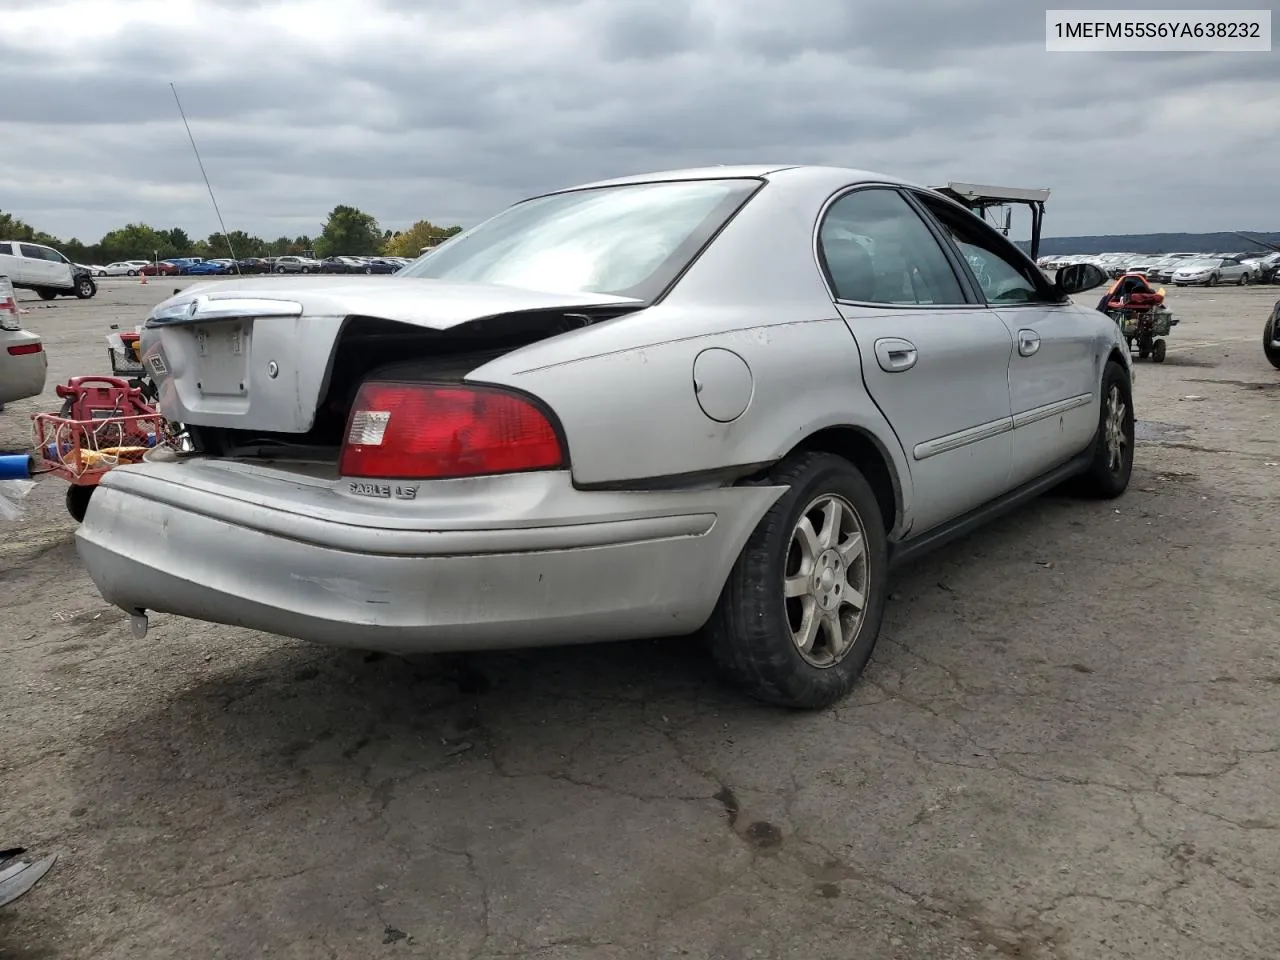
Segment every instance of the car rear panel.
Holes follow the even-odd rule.
[[[430,491],[408,501],[351,495],[320,469],[198,459],[121,467],[106,474],[75,537],[89,575],[105,598],[125,610],[169,613],[336,645],[400,651],[462,650],[688,633],[705,622],[742,544],[783,488],[758,486],[638,493],[575,490],[565,471],[429,482]]]
[[[310,430],[333,371],[340,338],[353,317],[393,325],[399,331],[446,332],[477,321],[542,312],[638,304],[623,298],[589,294],[557,294],[478,284],[460,284],[420,279],[376,279],[363,276],[337,281],[330,277],[302,278],[289,282],[249,280],[230,285],[192,287],[157,307],[143,332],[144,359],[159,388],[161,409],[172,420],[194,426],[300,435]]]

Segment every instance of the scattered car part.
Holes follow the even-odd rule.
[[[14,902],[31,891],[53,867],[57,860],[57,854],[52,854],[34,862],[25,858],[26,848],[17,847],[0,851],[0,908]]]

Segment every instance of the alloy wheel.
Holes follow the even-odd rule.
[[[1113,383],[1110,388],[1107,402],[1105,434],[1108,460],[1107,461],[1108,469],[1118,473],[1123,467],[1125,451],[1128,441],[1125,429],[1127,406],[1119,386]]]
[[[785,569],[783,589],[791,637],[802,658],[813,666],[825,669],[839,663],[852,648],[863,625],[869,586],[869,574],[865,530],[859,514],[848,501],[837,495],[827,494],[814,499],[802,513],[792,532]]]

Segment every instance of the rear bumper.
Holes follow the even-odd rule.
[[[491,501],[469,518],[447,503],[437,521],[407,529],[402,517],[380,529],[370,526],[368,513],[350,521],[271,508],[271,491],[258,503],[160,478],[145,466],[112,470],[95,493],[76,538],[79,554],[104,598],[123,609],[163,612],[337,646],[403,652],[437,652],[574,643],[687,633],[706,621],[745,539],[782,489],[751,487],[629,494],[575,491],[563,474],[552,491],[546,474],[503,478],[505,519]]]
[[[47,376],[48,356],[42,348],[39,352],[15,355],[8,352],[9,347],[40,343],[40,337],[25,330],[13,331],[0,331],[0,405],[40,395],[44,390]]]

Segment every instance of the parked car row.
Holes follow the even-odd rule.
[[[1143,273],[1152,282],[1171,282],[1182,285],[1199,284],[1211,286],[1226,282],[1241,285],[1252,283],[1280,283],[1280,251],[1262,255],[1246,252],[1220,252],[1214,253],[1186,251],[1162,254],[1111,253],[1096,255],[1049,256],[1040,258],[1038,265],[1044,270],[1051,272],[1073,263],[1093,263],[1115,278],[1129,272]]]
[[[82,265],[82,269],[94,276],[216,275],[277,273],[282,274],[392,274],[413,261],[404,257],[338,256],[322,259],[296,255],[263,258],[253,257],[234,260],[227,258],[204,259],[193,257],[167,259],[158,261],[140,260],[117,261],[104,266]]]
[[[387,256],[381,257],[341,255],[322,259],[304,256],[287,255],[270,258],[249,258],[238,261],[239,270],[227,269],[229,273],[326,274],[392,274],[413,261],[408,258]],[[232,261],[226,261],[229,267]]]

